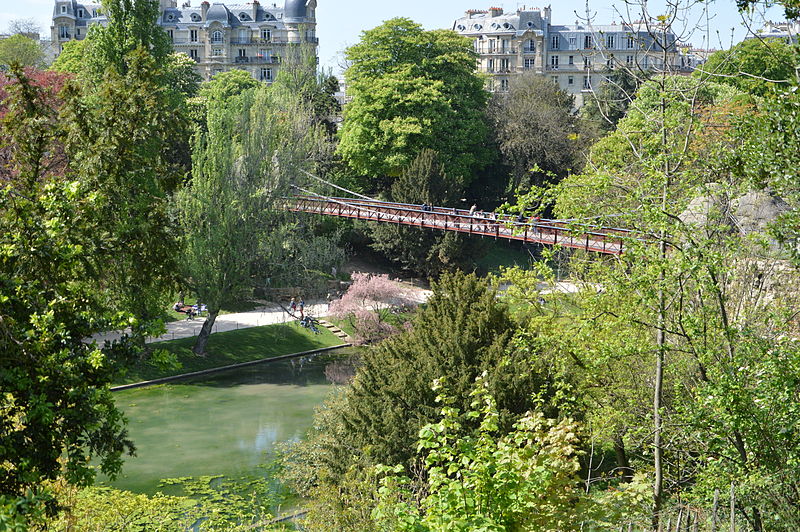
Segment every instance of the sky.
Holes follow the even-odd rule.
[[[478,0],[318,0],[317,19],[317,33],[320,40],[319,56],[322,66],[331,69],[338,74],[342,53],[347,46],[357,43],[362,31],[372,28],[393,17],[409,17],[428,29],[451,28],[455,19],[463,15],[467,9],[486,9],[493,6],[512,12],[519,7],[546,7],[545,3],[518,2],[482,0],[485,6]],[[691,10],[689,17],[693,23],[685,25],[695,27],[698,21],[702,22],[703,30],[683,31],[682,40],[702,48],[726,48],[744,38],[747,30],[733,0],[715,0],[705,4],[707,12],[698,6]],[[33,18],[41,26],[43,35],[49,35],[54,0],[0,0],[0,32],[4,32],[12,19]],[[639,18],[638,13],[631,12],[630,17],[625,7],[633,1],[588,0],[589,11],[595,24],[606,24]],[[552,5],[552,24],[574,24],[576,20],[586,18],[586,0],[562,0]],[[757,13],[750,22],[754,30],[760,28],[764,19],[778,21],[784,19],[781,8],[773,8],[765,13]],[[658,3],[666,0],[649,0],[648,5],[652,16],[660,14]],[[233,0],[228,3],[243,3],[247,0]],[[263,4],[282,1],[278,0],[264,0]],[[191,0],[192,5],[199,5],[201,0]]]

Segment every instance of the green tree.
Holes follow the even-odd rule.
[[[466,235],[450,232],[427,232],[417,228],[391,224],[371,224],[370,235],[374,241],[370,246],[381,252],[405,269],[426,277],[435,276],[442,271],[451,270],[461,267],[468,271],[472,265],[472,258],[480,254],[483,243]],[[423,149],[415,160],[404,170],[399,178],[392,183],[389,200],[403,203],[437,205],[452,205],[464,194],[459,180],[446,175],[436,153],[428,149]]]
[[[799,82],[796,68],[798,57],[796,48],[781,39],[763,39],[753,38],[747,39],[727,50],[718,51],[711,55],[705,63],[694,72],[693,76],[731,85],[744,92],[755,95],[762,96],[774,93],[776,89],[781,90],[788,89],[790,85]]]
[[[235,97],[225,103],[218,103],[209,109],[208,133],[199,135],[195,144],[192,183],[178,194],[175,205],[181,228],[183,277],[188,286],[210,310],[193,350],[197,355],[203,354],[217,316],[225,303],[238,300],[252,292],[254,267],[263,258],[259,256],[260,245],[276,227],[276,215],[272,213],[276,201],[287,192],[289,180],[308,162],[310,138],[314,135],[307,108],[295,99],[280,98],[270,87],[263,85],[258,89]]]
[[[215,104],[229,101],[232,97],[241,95],[249,89],[253,89],[261,85],[260,81],[255,80],[251,74],[246,71],[238,69],[234,69],[229,71],[220,73],[216,75],[209,81],[202,84],[199,91],[199,96],[204,99]]]
[[[0,64],[7,67],[14,62],[18,63],[23,66],[37,67],[41,65],[44,58],[44,53],[38,42],[22,34],[17,34],[4,39],[0,40]]]
[[[132,312],[138,319],[130,324],[135,334],[151,334],[161,329],[167,290],[175,278],[176,241],[170,230],[168,211],[168,193],[175,188],[182,178],[180,170],[169,158],[170,142],[184,131],[182,117],[176,110],[175,93],[162,85],[159,71],[150,55],[140,48],[125,59],[128,67],[124,76],[111,69],[97,86],[73,86],[70,90],[64,112],[65,126],[68,130],[65,142],[72,170],[101,194],[97,199],[96,224],[102,231],[106,249],[112,250],[107,266],[95,274],[107,297],[120,307]]]
[[[109,256],[102,253],[105,243],[95,215],[105,193],[88,180],[66,178],[60,171],[64,167],[52,164],[62,131],[45,89],[31,83],[21,70],[11,70],[15,82],[5,88],[3,118],[4,143],[14,146],[2,162],[4,179],[0,194],[0,349],[0,527],[34,517],[42,501],[51,513],[57,505],[47,496],[46,483],[60,478],[81,487],[92,483],[95,473],[94,459],[103,472],[113,477],[120,470],[122,453],[134,451],[120,414],[107,387],[116,370],[112,358],[85,339],[107,326],[121,327],[128,315],[111,306],[97,289],[97,272],[106,268]],[[124,342],[115,347],[116,356],[125,352]]]
[[[572,112],[573,98],[543,76],[530,73],[515,78],[508,93],[496,93],[489,112],[497,145],[504,161],[511,169],[511,180],[508,187],[513,191],[526,191],[532,186],[538,186],[550,181],[555,177],[563,177],[571,170],[577,170],[582,166],[579,147],[589,140],[582,133],[579,122]]]
[[[62,51],[50,67],[50,70],[63,73],[79,74],[86,69],[86,63],[87,49],[90,41],[87,38],[82,40],[74,40],[65,42],[62,46]]]
[[[121,75],[125,75],[129,67],[129,58],[131,53],[140,48],[146,50],[152,57],[157,68],[164,68],[172,51],[172,46],[168,35],[156,22],[161,14],[158,0],[103,0],[103,11],[108,20],[106,25],[93,25],[87,36],[89,47],[86,57],[89,76],[93,79],[101,78],[108,68],[113,68]]]
[[[620,120],[625,116],[639,86],[646,80],[642,76],[648,72],[633,72],[628,68],[618,67],[612,70],[607,70],[604,74],[605,81],[585,99],[584,104],[580,111],[580,117],[604,132],[612,131]]]
[[[608,504],[608,499],[587,493],[580,484],[578,474],[580,468],[580,426],[572,419],[547,419],[539,412],[528,412],[515,423],[512,431],[506,434],[499,430],[497,406],[485,388],[483,376],[478,379],[471,395],[473,400],[466,418],[479,420],[479,425],[473,432],[463,430],[461,412],[452,406],[454,399],[448,395],[446,382],[437,382],[434,389],[444,389],[437,399],[443,404],[439,422],[427,425],[420,430],[417,448],[424,461],[424,488],[415,490],[408,476],[396,474],[404,470],[403,466],[392,467],[378,466],[379,471],[392,473],[380,479],[379,503],[373,513],[381,529],[419,531],[452,529],[498,531],[510,530],[563,532],[588,529],[610,529],[602,526],[638,509],[647,496],[646,485],[638,482],[614,491],[614,504]],[[423,497],[415,497],[415,491],[422,491]]]
[[[415,315],[411,328],[365,352],[354,381],[343,397],[321,412],[319,428],[311,433],[308,439],[294,448],[287,461],[293,485],[314,486],[310,492],[320,497],[318,511],[330,519],[343,522],[354,519],[363,524],[365,517],[351,514],[365,511],[374,505],[368,478],[363,478],[369,465],[382,464],[404,464],[408,471],[418,472],[414,448],[420,429],[437,419],[436,393],[429,387],[436,378],[444,377],[456,401],[453,406],[465,413],[470,403],[469,393],[476,379],[484,371],[494,371],[485,384],[498,402],[500,431],[508,432],[518,416],[533,407],[535,394],[546,404],[552,392],[548,378],[530,369],[529,353],[512,349],[511,342],[515,327],[506,308],[497,301],[495,292],[474,275],[458,273],[443,275],[433,286],[434,293],[427,306]],[[475,428],[474,421],[465,420],[466,431]]]
[[[426,148],[437,151],[448,174],[469,183],[488,155],[484,145],[487,134],[487,127],[484,113],[487,97],[481,78],[475,73],[476,56],[470,41],[450,31],[424,31],[421,26],[408,19],[396,18],[363,33],[361,41],[346,51],[346,56],[351,65],[345,73],[348,93],[353,98],[345,109],[338,151],[346,162],[357,172],[371,177],[396,176]]]

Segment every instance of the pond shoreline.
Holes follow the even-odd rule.
[[[201,376],[208,375],[224,371],[235,369],[276,361],[291,359],[321,353],[353,346],[349,343],[345,343],[340,345],[325,347],[302,352],[280,355],[261,359],[197,371],[128,384],[116,386],[109,388],[113,392],[141,388]]]

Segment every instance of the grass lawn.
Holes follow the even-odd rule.
[[[163,368],[147,363],[141,363],[129,368],[126,375],[113,384],[117,385],[137,382],[256,360],[332,346],[339,345],[343,342],[322,326],[318,335],[296,324],[278,324],[237,330],[212,334],[208,343],[206,356],[198,357],[192,353],[191,348],[194,344],[196,338],[188,338],[155,343],[150,346],[159,349],[165,349],[177,356],[180,367]]]
[[[480,271],[485,274],[491,273],[498,274],[501,266],[509,267],[516,266],[528,269],[532,261],[530,254],[518,243],[510,243],[503,241],[497,241],[491,247],[486,254],[477,260],[477,265]]]

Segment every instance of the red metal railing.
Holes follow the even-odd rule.
[[[492,213],[471,213],[466,210],[432,206],[424,208],[418,205],[349,198],[319,198],[308,196],[295,196],[284,199],[284,207],[289,211],[302,212],[386,223],[390,223],[465,233],[547,245],[560,245],[565,247],[608,254],[619,255],[623,252],[624,239],[636,237],[628,230],[602,227],[583,224],[572,224],[562,221],[543,219],[527,219],[520,221],[517,217]]]

